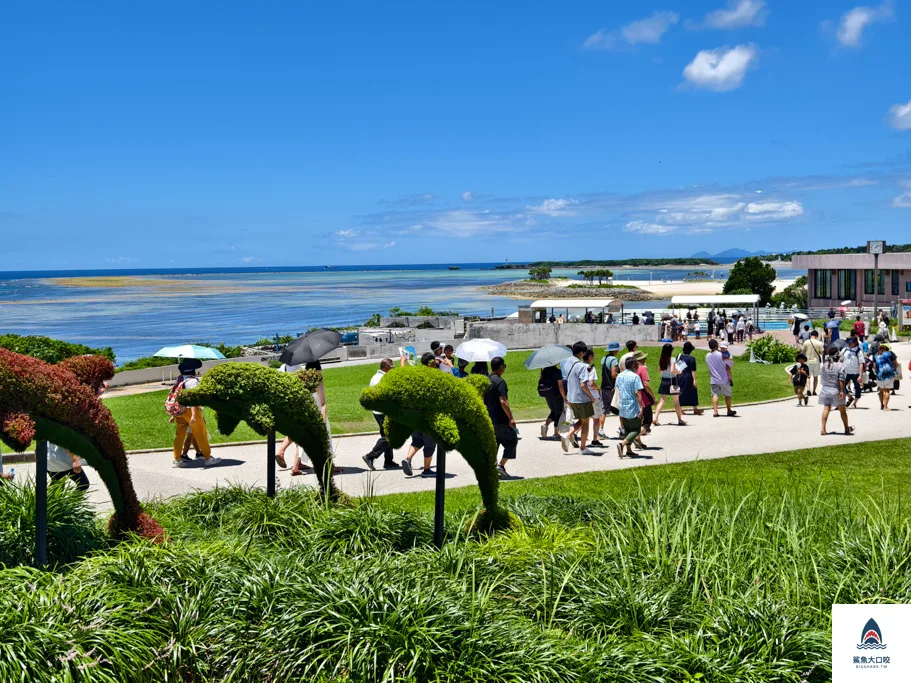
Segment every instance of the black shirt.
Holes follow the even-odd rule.
[[[484,402],[491,420],[494,424],[509,425],[509,419],[502,407],[500,400],[502,398],[508,399],[508,390],[506,382],[501,377],[494,373],[490,373],[489,378],[491,385],[484,395]]]
[[[538,390],[540,396],[549,395],[558,393],[558,381],[562,380],[562,373],[559,367],[555,366],[543,368],[539,380]]]

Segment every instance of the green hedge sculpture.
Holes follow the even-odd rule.
[[[499,505],[499,480],[496,461],[497,445],[493,427],[482,398],[489,385],[489,379],[480,375],[472,375],[464,379],[458,379],[448,373],[422,366],[407,366],[390,370],[376,386],[365,389],[361,394],[360,403],[365,409],[378,411],[386,416],[385,429],[391,445],[397,449],[405,443],[413,431],[429,434],[444,450],[460,452],[476,474],[484,508],[476,522],[477,529],[488,530],[511,527],[516,519]]]
[[[272,429],[286,435],[303,448],[312,460],[322,494],[336,501],[339,495],[332,479],[332,456],[329,435],[319,407],[311,395],[322,380],[320,372],[304,371],[300,373],[281,373],[274,369],[250,363],[225,363],[216,366],[202,376],[198,388],[182,390],[177,400],[184,406],[206,406],[216,410],[218,431],[229,436],[242,420],[260,435],[267,436]]]

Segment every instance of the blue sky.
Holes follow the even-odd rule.
[[[561,3],[39,2],[5,3],[0,20],[0,66],[5,90],[0,115],[0,269],[301,265],[683,256],[733,247],[773,250],[859,244],[871,238],[911,242],[911,6],[896,1],[864,6],[838,0],[816,3],[751,0],[643,3]]]

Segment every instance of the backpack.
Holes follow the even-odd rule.
[[[613,363],[608,366],[607,360],[614,357],[607,355],[602,359],[602,367],[601,386],[602,392],[613,391],[615,387],[615,380],[612,376],[611,368],[615,366],[620,367],[618,362],[615,358]]]
[[[179,416],[185,412],[186,408],[182,406],[178,403],[177,398],[181,390],[184,388],[185,379],[182,375],[171,389],[165,401],[165,410],[167,414],[173,417]]]

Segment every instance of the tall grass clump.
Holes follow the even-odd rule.
[[[724,682],[829,681],[831,603],[911,601],[911,524],[899,498],[854,498],[848,489],[803,485],[740,491],[702,488],[698,482],[684,480],[666,486],[625,492],[624,497],[585,501],[542,495],[512,497],[507,504],[522,517],[523,525],[487,538],[467,535],[462,515],[449,516],[450,541],[439,551],[433,547],[429,513],[391,507],[377,498],[345,508],[326,504],[317,493],[296,487],[270,500],[257,491],[232,488],[197,494],[159,505],[155,511],[171,540],[159,545],[134,540],[74,563],[65,576],[23,568],[0,572],[0,681],[466,681],[601,682],[710,680]]]
[[[82,556],[107,545],[103,530],[83,492],[65,483],[51,483],[47,492],[48,562],[52,565],[65,565],[73,562]],[[36,498],[34,482],[30,479],[12,484],[0,483],[0,564],[9,567],[35,564],[36,519]]]

